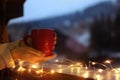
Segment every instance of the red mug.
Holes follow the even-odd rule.
[[[27,43],[28,38],[31,38],[32,42],[32,47],[45,53],[45,56],[49,56],[52,55],[52,52],[56,42],[56,39],[54,30],[50,29],[34,29],[31,31],[31,35],[26,35],[28,36],[24,37],[24,41],[26,45],[29,45],[28,41]]]

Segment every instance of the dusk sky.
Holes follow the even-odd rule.
[[[100,2],[107,1],[111,1],[109,0],[26,0],[26,2],[24,4],[24,16],[22,16],[22,17],[11,20],[11,22],[17,22],[26,21],[38,19],[42,19],[46,18],[51,17],[62,15],[70,13],[73,13],[77,11],[81,11],[90,6]],[[115,0],[110,0],[113,1]]]

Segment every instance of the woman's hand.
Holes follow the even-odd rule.
[[[30,45],[26,45],[24,41],[25,40],[21,40],[20,45],[20,47],[18,47],[12,50],[11,52],[14,59],[15,60],[16,60],[20,59],[31,63],[41,62],[53,59],[56,57],[56,54],[53,54],[50,56],[45,57],[45,53],[42,52],[33,48],[32,47],[32,41],[30,37],[27,41],[27,43]],[[55,48],[56,40],[57,38],[55,34],[54,43],[53,50]]]
[[[11,51],[11,53],[13,57],[14,60],[16,60],[20,59],[31,63],[42,62],[48,60],[54,59],[56,56],[56,54],[50,55],[52,56],[45,57],[45,54],[33,48],[26,46],[23,46],[16,48]]]

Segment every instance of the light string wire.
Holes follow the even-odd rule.
[[[27,66],[23,63],[27,63],[21,60],[18,60],[17,67],[17,68],[12,69],[19,72],[18,73],[20,72],[18,71],[25,72],[23,71],[28,71],[30,75],[34,76],[35,77],[42,77],[48,75],[46,74],[57,73],[55,72],[59,73],[60,72],[56,71],[61,69],[64,70],[70,68],[79,68],[80,71],[88,70],[90,70],[88,69],[92,67],[93,69],[92,65],[97,65],[98,64],[106,68],[105,70],[113,70],[106,65],[106,64],[95,62],[90,61],[89,66],[86,65],[88,64],[84,64],[80,62],[76,62],[69,59],[64,59],[62,58],[58,59],[57,59],[51,62],[46,62],[34,64],[29,64],[29,62],[27,67],[24,66]],[[50,71],[46,71],[45,69],[49,67],[50,69]],[[54,66],[54,69],[53,67],[51,68],[50,66]],[[66,65],[65,67],[63,66]]]

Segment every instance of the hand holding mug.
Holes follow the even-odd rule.
[[[41,62],[49,60],[56,58],[56,54],[54,54],[50,56],[45,57],[45,54],[42,52],[30,47],[26,46],[20,46],[22,47],[18,47],[12,50],[11,53],[13,57],[13,58],[15,61],[19,59],[30,63],[34,63]]]

